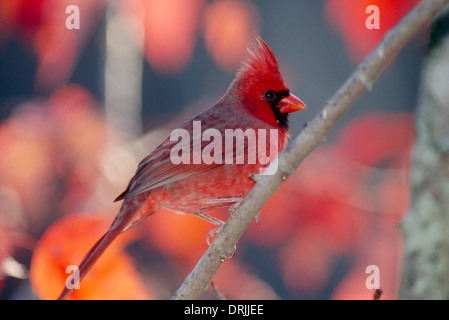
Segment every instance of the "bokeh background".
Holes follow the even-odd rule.
[[[0,0],[0,298],[5,299],[55,299],[67,279],[66,266],[78,263],[84,254],[109,226],[120,205],[111,201],[125,188],[139,161],[184,120],[205,109],[223,95],[256,35],[260,35],[275,52],[290,90],[307,104],[308,109],[291,116],[291,135],[296,136],[390,28],[419,1],[341,0],[300,1],[238,0],[13,0]],[[382,299],[397,299],[401,271],[402,239],[398,225],[407,211],[409,195],[409,159],[413,141],[413,117],[419,85],[420,67],[428,39],[429,30],[425,30],[402,50],[390,63],[371,91],[363,96],[332,131],[327,141],[315,150],[263,208],[259,225],[252,224],[238,244],[236,255],[225,263],[213,279],[215,290],[209,289],[202,298],[259,299],[372,299],[374,290],[366,288],[366,268],[371,265],[379,266]],[[101,259],[71,297],[79,299],[167,299],[173,294],[207,248],[206,235],[214,227],[194,217],[159,212],[120,237]],[[368,5],[377,5],[380,10],[380,30],[368,30],[365,26]],[[65,10],[70,5],[77,5],[80,12],[80,29],[66,29],[66,21],[72,13]],[[213,213],[225,220],[227,211]]]

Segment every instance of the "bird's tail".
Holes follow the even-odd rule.
[[[80,282],[95,263],[104,252],[118,235],[124,231],[127,227],[128,223],[128,219],[125,220],[117,224],[115,220],[111,227],[95,244],[88,252],[84,257],[78,268],[79,273],[77,275]],[[70,288],[66,285],[57,300],[67,299],[74,289]],[[73,273],[72,277],[76,275]]]

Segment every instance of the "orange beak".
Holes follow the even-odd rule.
[[[306,105],[298,98],[294,95],[290,93],[289,96],[282,98],[279,104],[279,109],[281,113],[290,113],[306,109]]]

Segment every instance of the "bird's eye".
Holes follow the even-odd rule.
[[[274,100],[276,96],[276,94],[274,90],[269,90],[264,93],[264,97],[269,100]]]

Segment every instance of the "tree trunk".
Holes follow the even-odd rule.
[[[411,202],[408,214],[402,225],[404,236],[404,256],[401,299],[449,299],[449,13],[447,9],[445,14],[437,20],[432,29],[432,34],[428,52],[424,65],[416,121],[416,142],[412,160],[411,183]]]

